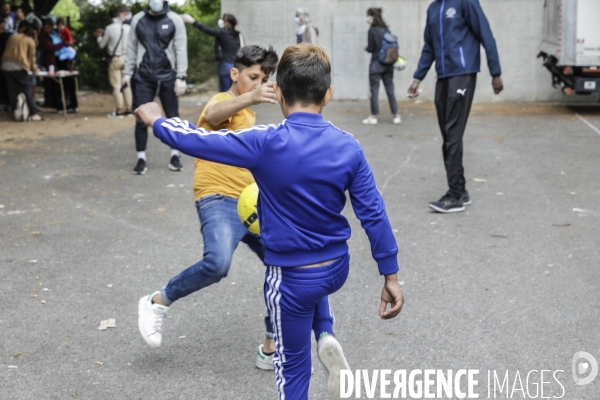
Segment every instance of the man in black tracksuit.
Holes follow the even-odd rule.
[[[133,17],[128,38],[123,81],[125,85],[131,85],[133,98],[133,110],[143,104],[153,101],[157,92],[167,118],[179,117],[178,106],[178,96],[185,94],[186,84],[185,80],[188,65],[187,54],[187,36],[183,20],[179,15],[171,11],[166,0],[150,0],[148,8]],[[138,121],[135,127],[135,138],[138,161],[132,173],[141,175],[146,173],[146,149],[148,134],[146,125]],[[171,157],[168,167],[174,171],[180,171],[182,167],[177,150],[171,150]]]
[[[436,0],[428,7],[424,39],[424,45],[417,70],[414,75],[414,81],[407,92],[410,98],[418,96],[419,82],[424,79],[434,60],[438,79],[436,85],[435,102],[439,125],[443,138],[442,148],[449,190],[439,201],[430,202],[429,207],[438,212],[446,213],[463,211],[471,201],[465,187],[464,169],[462,161],[463,151],[462,141],[474,94],[476,83],[476,75],[480,70],[480,46],[483,45],[486,51],[488,67],[493,78],[492,84],[495,94],[499,94],[503,89],[500,64],[496,44],[489,25],[478,0]]]

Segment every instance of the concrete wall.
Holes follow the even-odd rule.
[[[333,82],[336,88],[335,99],[367,99],[369,95],[368,86],[368,65],[371,56],[363,50],[367,41],[366,10],[370,7],[382,7],[384,17],[392,32],[399,36],[400,54],[408,60],[407,70],[395,74],[396,94],[398,100],[406,100],[406,91],[411,82],[422,49],[426,10],[432,0],[390,0],[376,1],[354,0],[310,0],[298,1],[276,0],[222,0],[222,11],[234,14],[239,22],[239,29],[244,33],[247,43],[273,45],[280,55],[286,47],[295,43],[295,10],[299,7],[308,8],[312,21],[320,30],[319,43],[330,55],[333,71]],[[550,74],[536,57],[542,34],[543,0],[479,0],[489,20],[498,46],[502,68],[505,91],[499,96],[494,95],[491,86],[491,79],[482,48],[482,72],[478,77],[476,102],[517,101],[567,101],[561,92],[552,88]],[[421,86],[423,91],[421,95],[424,100],[433,100],[436,73],[433,66]],[[380,88],[380,98],[384,99],[383,87]],[[582,100],[598,100],[595,96]]]

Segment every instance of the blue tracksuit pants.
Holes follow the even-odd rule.
[[[279,400],[307,400],[311,371],[311,329],[317,335],[323,332],[333,334],[332,329],[334,317],[329,307],[327,296],[339,290],[346,281],[349,270],[349,253],[324,266],[304,268],[296,268],[269,266],[266,271],[265,300],[271,316],[276,344],[274,363]]]

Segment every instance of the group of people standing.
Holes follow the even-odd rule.
[[[73,37],[63,18],[56,20],[50,17],[42,21],[24,4],[12,11],[10,4],[5,2],[0,5],[0,44],[1,66],[2,73],[0,77],[0,103],[8,103],[16,121],[43,121],[33,94],[34,89],[37,84],[36,75],[43,71],[50,72],[62,70],[72,70],[75,51],[72,47],[73,43]],[[51,79],[44,79],[44,107],[53,108],[60,112],[64,109],[59,84]],[[73,78],[63,78],[66,106],[71,112],[77,112],[78,108],[77,97],[75,92],[76,86]],[[23,97],[18,97],[21,92]]]

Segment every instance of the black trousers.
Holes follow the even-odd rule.
[[[138,107],[153,100],[158,90],[158,95],[167,118],[179,117],[178,106],[178,98],[174,92],[175,78],[171,80],[158,82],[145,80],[134,74],[131,81],[133,100],[133,107],[134,111]],[[142,121],[137,121],[135,127],[135,135],[136,151],[145,151],[147,146],[148,134],[147,126]]]
[[[393,77],[394,77],[394,72],[393,65],[385,65],[376,60],[372,60],[369,67],[370,97],[370,101],[371,115],[375,116],[379,114],[379,102],[378,98],[380,83],[382,80],[383,82],[392,114],[394,115],[398,114],[398,105],[395,97]]]
[[[465,190],[465,183],[463,163],[463,137],[473,100],[476,83],[476,74],[470,74],[438,79],[436,86],[435,103],[438,120],[443,139],[442,149],[450,195],[458,199]]]
[[[2,71],[6,81],[10,105],[12,111],[15,111],[17,103],[17,96],[19,92],[19,87],[23,93],[24,93],[29,110],[30,115],[34,115],[38,113],[38,111],[31,88],[33,75],[29,75],[26,70],[21,70],[17,71]]]

